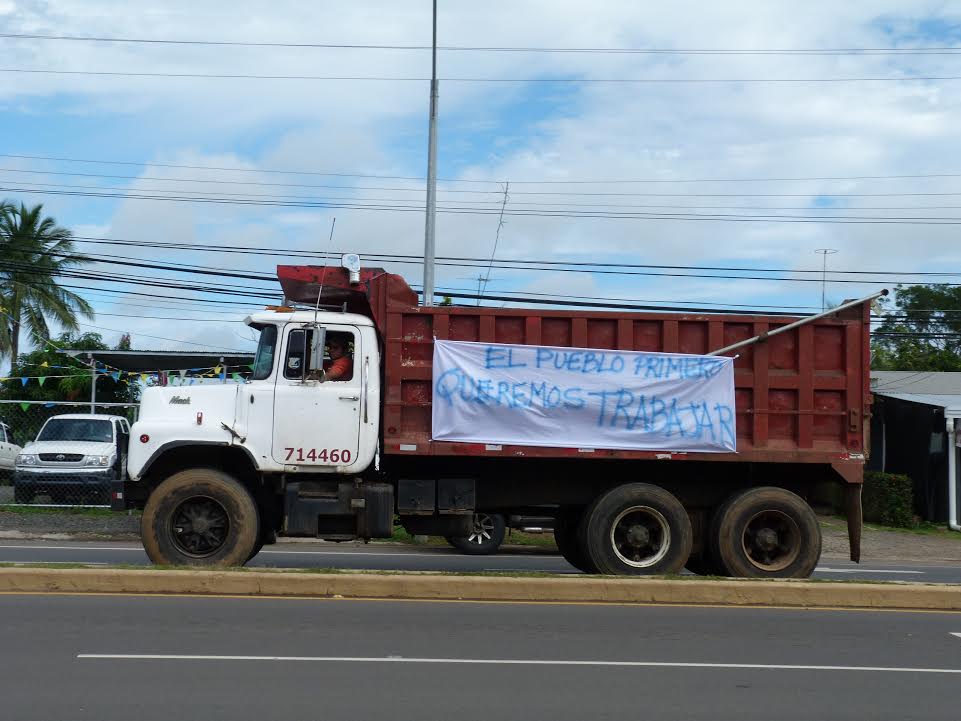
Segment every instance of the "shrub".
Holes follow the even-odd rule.
[[[913,482],[907,475],[868,471],[864,475],[864,483],[862,497],[864,517],[867,521],[895,527],[912,528],[917,525],[913,510]]]

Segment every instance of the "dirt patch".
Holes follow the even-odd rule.
[[[862,562],[877,561],[948,561],[961,562],[961,533],[953,533],[942,536],[920,534],[894,530],[879,530],[866,525],[862,537]],[[849,558],[847,530],[845,521],[835,518],[821,518],[823,541],[822,558]]]

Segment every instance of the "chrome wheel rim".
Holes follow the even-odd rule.
[[[671,541],[670,527],[664,515],[656,509],[648,506],[633,506],[622,511],[616,518],[611,526],[610,539],[611,546],[618,559],[628,566],[636,568],[648,568],[657,564],[667,555]]]
[[[492,540],[495,526],[494,520],[489,514],[474,514],[473,520],[473,524],[471,532],[467,537],[468,542],[477,545],[482,545]]]

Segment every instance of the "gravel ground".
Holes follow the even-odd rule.
[[[0,511],[0,538],[48,538],[82,540],[139,540],[139,515],[116,514],[88,515],[77,513],[20,513]],[[862,544],[862,561],[961,561],[961,533],[941,536],[875,529],[865,527]],[[821,519],[823,538],[823,557],[828,558],[848,558],[847,533],[844,520],[825,516]],[[540,550],[523,547],[528,553]]]
[[[66,512],[54,513],[24,513],[0,511],[0,538],[36,538],[86,540],[139,540],[140,515],[127,515],[122,513],[90,515]]]
[[[932,535],[894,530],[879,530],[867,525],[863,531],[861,561],[961,561],[961,533],[947,533],[943,535]],[[823,542],[822,555],[827,558],[849,558],[847,531],[844,521],[833,517],[821,519]]]

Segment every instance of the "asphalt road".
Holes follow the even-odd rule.
[[[703,719],[713,721],[756,719],[958,719],[961,695],[961,621],[960,614],[495,603],[44,595],[0,595],[2,717],[22,721],[130,721],[283,719],[506,719]]]
[[[538,571],[554,573],[579,573],[560,556],[541,552],[503,552],[488,556],[467,556],[445,547],[400,546],[380,544],[283,543],[266,547],[249,565],[254,566],[284,568],[327,568],[383,570],[472,572],[485,571]],[[14,541],[2,540],[0,544],[0,563],[83,563],[99,565],[150,563],[140,545],[134,542],[108,542]],[[879,563],[869,561],[858,565],[845,560],[823,559],[813,577],[823,579],[909,581],[932,583],[961,583],[961,564]]]

